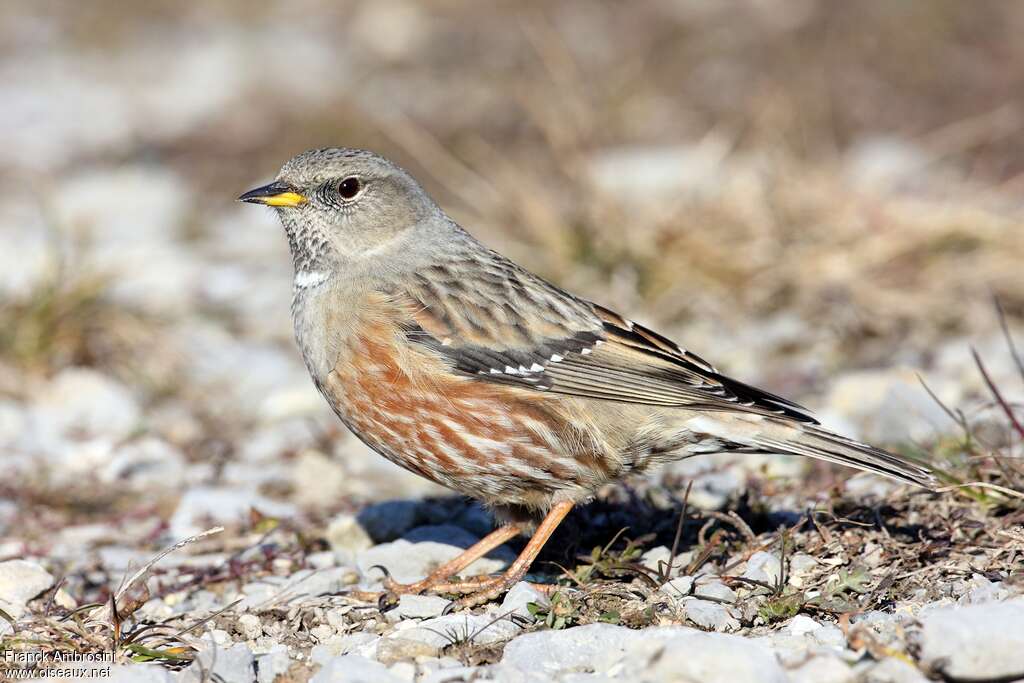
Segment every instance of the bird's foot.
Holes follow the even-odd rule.
[[[511,588],[522,580],[522,576],[502,574],[497,576],[477,577],[468,580],[437,585],[433,592],[444,593],[464,593],[463,597],[453,601],[444,610],[445,614],[462,609],[467,609],[481,605],[495,599],[508,592]],[[527,582],[529,586],[548,596],[558,590],[560,586],[553,584],[539,584],[531,582]]]
[[[375,604],[383,611],[393,609],[398,603],[401,595],[416,595],[426,593],[436,595],[461,595],[464,596],[451,602],[445,609],[445,614],[458,610],[478,606],[497,598],[504,594],[523,578],[502,574],[459,578],[450,578],[446,581],[427,582],[426,580],[410,584],[401,584],[388,577],[384,582],[384,591],[350,591],[346,595],[359,601]],[[528,582],[530,586],[545,595],[549,595],[559,589],[559,585]]]
[[[385,574],[382,584],[384,591],[348,591],[347,596],[363,602],[376,603],[382,611],[387,611],[397,605],[401,595],[417,595],[425,593],[436,594],[471,593],[485,586],[489,586],[504,576],[485,575],[461,579],[447,575],[435,574],[417,582],[407,584],[396,581],[385,567],[378,565],[372,568],[378,569]]]

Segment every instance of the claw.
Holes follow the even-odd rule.
[[[374,565],[368,568],[368,572],[370,570],[376,569],[380,570],[383,575],[385,579],[391,579],[391,573],[385,566],[377,564],[379,565]]]
[[[392,592],[389,591],[382,593],[378,599],[378,608],[381,613],[387,612],[395,608],[399,603],[399,596]]]
[[[401,590],[407,587],[397,582],[393,579],[392,575],[388,569],[382,565],[374,565],[368,568],[369,570],[378,569],[383,575],[382,584],[387,592],[396,593],[401,593],[405,591]]]

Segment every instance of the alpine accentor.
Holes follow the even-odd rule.
[[[303,153],[286,163],[273,183],[241,195],[240,200],[274,206],[287,234],[295,269],[292,311],[297,341],[313,381],[342,421],[369,446],[393,462],[442,485],[481,500],[507,523],[422,581],[408,585],[385,582],[391,592],[449,591],[470,593],[460,603],[469,606],[493,598],[521,579],[551,533],[575,504],[589,500],[601,485],[666,462],[713,452],[774,453],[808,456],[881,474],[931,488],[935,481],[926,466],[827,431],[800,405],[721,374],[714,366],[668,339],[601,306],[568,293],[486,247],[448,217],[405,170],[374,153],[332,147]],[[473,581],[451,581],[468,564],[528,528],[541,520],[525,550],[502,576]]]

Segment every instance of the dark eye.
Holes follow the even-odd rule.
[[[357,195],[361,188],[361,184],[358,178],[354,177],[348,177],[340,182],[337,187],[337,191],[342,198],[348,200],[353,198]]]

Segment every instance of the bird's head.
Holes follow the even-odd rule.
[[[249,191],[239,197],[240,201],[267,205],[275,209],[287,233],[297,273],[305,269],[360,261],[400,247],[401,238],[416,228],[443,214],[410,174],[385,158],[367,151],[343,148],[326,148],[305,152],[289,160],[282,168],[274,182]]]

